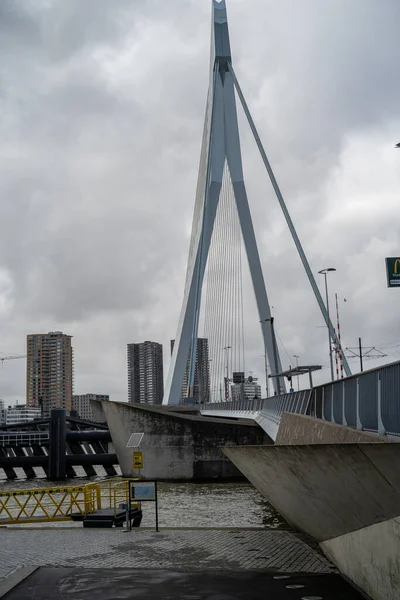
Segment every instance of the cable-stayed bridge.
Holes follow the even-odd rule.
[[[276,336],[275,324],[272,315],[251,215],[243,171],[236,103],[238,99],[248,122],[317,302],[329,331],[333,346],[338,349],[340,344],[275,177],[233,68],[225,0],[218,2],[213,0],[210,73],[195,203],[183,301],[163,401],[165,405],[178,404],[185,398],[193,398],[196,379],[196,355],[200,328],[208,341],[207,378],[210,389],[201,401],[232,400],[229,385],[232,373],[246,373],[245,321],[250,315],[246,314],[243,299],[243,267],[247,265],[255,300],[255,309],[250,318],[259,323],[264,351],[273,376],[272,383],[275,395],[285,393],[286,388]],[[346,375],[352,374],[343,353],[343,367]]]

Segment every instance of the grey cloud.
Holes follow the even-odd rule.
[[[208,79],[210,6],[208,2],[106,0],[22,2],[3,2],[0,7],[0,101],[2,109],[0,155],[0,270],[6,274],[7,286],[0,285],[0,352],[23,351],[25,333],[39,330],[62,329],[74,335],[77,391],[103,391],[117,398],[125,398],[125,343],[146,338],[162,341],[168,356],[168,339],[174,337],[182,297]],[[397,1],[374,2],[367,0],[292,3],[259,0],[228,2],[234,65],[314,271],[331,263],[339,269],[331,288],[350,298],[343,310],[343,331],[348,341],[363,335],[371,342],[390,340],[394,334],[395,291],[386,291],[380,254],[398,251],[399,229],[390,202],[384,211],[381,203],[399,189],[398,168],[384,152],[385,145],[395,145],[400,119],[398,104],[399,8]],[[244,168],[262,261],[280,336],[290,356],[296,352],[311,361],[327,363],[325,333],[318,310],[254,144],[241,116]],[[1,375],[0,397],[24,397],[24,369],[8,363]],[[249,310],[247,322],[248,365],[261,376],[263,368],[258,327]],[[370,212],[349,210],[358,195],[369,202]],[[372,266],[367,282],[362,270],[365,259]],[[98,349],[106,345],[107,356],[98,357]],[[282,348],[283,363],[289,361]]]

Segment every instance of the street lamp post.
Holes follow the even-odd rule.
[[[299,355],[293,355],[293,356],[296,360],[296,369],[298,369],[298,363]],[[297,386],[299,392],[299,376],[297,372]]]
[[[325,279],[326,304],[328,319],[327,327],[328,329],[328,339],[329,355],[330,361],[331,377],[331,381],[335,380],[334,379],[333,360],[332,353],[331,338],[331,334],[329,325],[330,321],[329,304],[328,290],[327,279],[327,273],[336,271],[336,268],[326,268],[318,271],[319,274],[323,274]]]
[[[274,317],[271,316],[270,318],[267,318],[260,321],[260,323],[269,322],[270,322],[271,328],[272,337],[273,351],[274,367],[274,371],[272,371],[271,362],[270,365],[271,369],[271,373],[277,373],[278,371],[278,361],[277,346],[274,328]],[[280,380],[278,378],[278,388],[280,394],[282,392],[280,384]],[[265,349],[265,353],[267,353],[266,348]]]
[[[229,361],[228,363],[229,356],[228,352],[231,347],[232,346],[227,346],[222,349],[227,352],[226,353],[226,375],[225,394],[225,401],[229,400]]]
[[[263,356],[265,361],[265,369],[266,387],[266,396],[268,399],[269,395],[269,391],[268,372],[268,367],[266,350],[265,348],[265,354],[260,356]]]

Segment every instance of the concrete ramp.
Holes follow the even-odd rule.
[[[337,445],[248,447],[225,447],[223,451],[254,485],[288,521],[320,542],[400,515],[400,446],[396,444],[335,444]]]
[[[287,521],[317,540],[330,559],[355,583],[373,598],[379,600],[399,600],[400,583],[400,445],[388,443],[362,443],[358,444],[330,444],[224,448],[223,451],[261,493],[282,515]]]
[[[380,436],[374,433],[358,430],[354,428],[322,420],[314,417],[286,412],[282,415],[276,437],[274,438],[277,445],[315,444],[362,443],[387,443],[393,441],[400,441],[400,439],[393,440],[385,436]]]

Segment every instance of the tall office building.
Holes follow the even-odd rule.
[[[70,336],[57,331],[44,334],[32,334],[27,336],[27,385],[26,406],[34,408],[41,408],[44,416],[48,416],[52,408],[62,408],[71,411],[72,403],[73,379],[73,351]]]
[[[94,420],[94,416],[91,403],[91,400],[105,401],[109,401],[109,395],[104,395],[94,394],[88,393],[90,394],[76,395],[72,395],[72,409],[76,411],[81,419],[93,421]]]
[[[128,379],[128,401],[131,403],[154,404],[162,404],[164,390],[163,383],[163,362],[162,345],[156,342],[148,341],[141,343],[132,343],[127,345]]]
[[[197,338],[197,347],[194,378],[194,391],[193,396],[194,402],[199,403],[210,402],[210,372],[209,357],[208,338]],[[182,384],[180,401],[183,403],[184,399],[188,397],[188,387],[189,369],[190,350]],[[171,355],[173,350],[175,340],[171,340]]]
[[[261,387],[258,383],[258,378],[254,378],[250,376],[245,380],[243,372],[239,372],[237,373],[233,373],[233,384],[229,387],[231,387],[231,397],[233,401],[245,399],[253,399],[257,398],[261,399]]]

